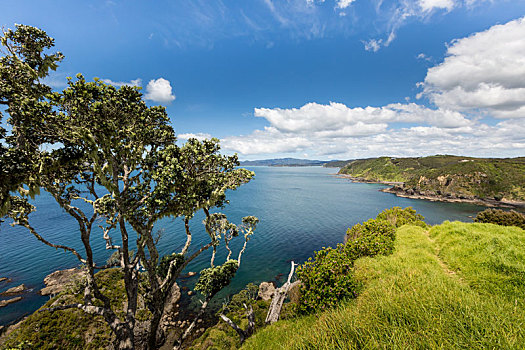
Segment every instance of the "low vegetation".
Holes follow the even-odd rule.
[[[263,349],[274,348],[297,349],[343,349],[376,348],[404,349],[408,348],[435,349],[461,348],[478,349],[496,348],[519,349],[525,342],[525,317],[523,313],[525,260],[525,232],[519,228],[482,224],[470,224],[455,222],[447,222],[428,231],[421,227],[410,225],[401,226],[397,231],[394,251],[392,255],[360,258],[355,263],[354,272],[356,280],[363,284],[363,289],[357,298],[344,301],[338,307],[312,315],[279,322],[260,331],[246,342],[243,349]]]
[[[474,220],[475,222],[486,223],[491,223],[504,226],[515,226],[520,228],[525,229],[525,214],[520,213],[513,210],[509,211],[505,211],[500,209],[487,209],[477,214],[476,218]]]
[[[426,157],[410,158],[397,158],[385,157],[356,160],[348,164],[340,170],[340,174],[346,174],[364,181],[381,182],[397,182],[404,183],[397,190],[412,194],[463,199],[480,199],[502,201],[525,201],[525,158],[478,158],[440,155]]]
[[[10,334],[0,348],[4,349],[15,348],[22,344],[23,349],[97,349],[107,348],[111,344],[112,338],[111,331],[102,317],[84,313],[80,310],[72,309],[53,312],[39,310],[59,305],[82,302],[83,295],[83,285],[80,283],[74,287],[70,288],[51,299],[36,312],[28,317],[17,330]],[[96,278],[101,288],[109,297],[113,306],[122,310],[122,306],[125,301],[125,292],[122,272],[118,269],[110,269],[97,273]],[[139,313],[146,315],[149,311],[139,308]]]
[[[247,309],[253,310],[256,333],[242,345],[243,349],[264,349],[273,348],[298,349],[423,348],[427,349],[460,348],[479,349],[494,348],[519,349],[525,342],[525,266],[525,230],[515,227],[481,223],[446,222],[430,228],[422,216],[410,208],[393,207],[382,212],[376,217],[348,229],[346,243],[333,248],[324,248],[297,269],[297,276],[302,282],[299,293],[296,289],[284,306],[280,321],[268,326],[264,322],[270,302],[257,299],[258,286],[251,284],[230,299],[215,315],[224,314],[243,330],[248,326]],[[26,348],[102,348],[110,343],[111,332],[101,319],[72,310],[52,313],[38,312],[30,316],[17,331],[11,334],[4,346]],[[237,333],[225,322],[221,321],[207,329],[191,344],[190,349],[235,349],[242,347]],[[96,276],[117,305],[124,301],[122,277],[118,269],[111,269]],[[76,296],[73,290],[59,302],[72,302],[71,298],[81,298],[79,285]],[[58,302],[56,298],[51,300],[44,307]]]

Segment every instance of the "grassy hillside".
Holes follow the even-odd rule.
[[[420,227],[403,225],[397,232],[396,247],[394,255],[360,259],[356,263],[356,275],[366,286],[358,298],[341,304],[339,308],[315,315],[279,322],[263,329],[247,341],[243,349],[330,349],[381,348],[404,349],[409,348],[432,349],[441,348],[445,349],[458,348],[480,349],[493,348],[521,349],[525,343],[525,315],[522,311],[524,306],[525,278],[525,231],[515,227],[503,227],[489,224],[445,223],[428,231]]]
[[[437,155],[428,157],[414,158],[394,158],[386,157],[358,160],[352,162],[340,170],[340,174],[346,174],[367,181],[403,182],[404,184],[394,190],[411,195],[415,194],[448,198],[469,199],[478,199],[502,201],[525,201],[525,158],[492,159]]]

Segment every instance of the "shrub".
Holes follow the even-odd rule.
[[[297,269],[297,276],[302,282],[298,309],[299,313],[308,313],[334,307],[344,298],[356,298],[359,284],[354,277],[353,272],[354,261],[360,257],[392,254],[394,247],[395,233],[396,227],[390,222],[385,220],[371,219],[363,223],[355,225],[347,231],[346,244],[340,244],[335,248],[325,248],[315,253],[314,259],[310,258]]]
[[[297,277],[301,280],[302,284],[300,302],[298,309],[299,313],[307,313],[322,310],[336,306],[341,299],[351,297],[355,297],[357,294],[358,283],[351,272],[354,263],[344,251],[344,245],[340,244],[336,249],[332,248],[325,248],[315,253],[314,259],[310,258],[302,265],[297,268]]]
[[[393,208],[383,210],[382,212],[377,215],[376,220],[384,220],[389,222],[397,228],[402,226],[406,224],[409,224],[426,228],[427,224],[424,222],[424,218],[421,214],[417,214],[415,209],[411,207],[402,208],[400,207],[391,207]]]
[[[353,261],[361,257],[366,256],[387,255],[393,252],[395,236],[395,226],[384,220],[371,219],[361,224],[357,224],[347,230],[347,241],[344,247],[345,252],[349,259]]]
[[[506,211],[498,209],[489,209],[479,212],[474,220],[475,222],[486,223],[491,223],[504,226],[516,226],[525,229],[525,215],[521,213],[517,212],[513,210],[509,211]]]

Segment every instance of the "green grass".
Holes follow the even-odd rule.
[[[359,259],[356,263],[356,275],[365,285],[365,289],[357,299],[341,303],[339,308],[315,315],[279,322],[263,329],[247,341],[243,349],[356,349],[364,348],[413,349],[522,349],[525,342],[525,315],[523,311],[523,297],[525,290],[522,278],[524,271],[525,231],[517,228],[503,227],[487,224],[467,224],[454,222],[432,228],[430,235],[424,228],[412,226],[403,226],[397,231],[396,250],[391,256]]]
[[[440,195],[446,195],[453,194],[459,197],[475,197],[485,199],[492,199],[516,201],[525,201],[525,158],[478,158],[443,155],[438,155],[429,157],[411,158],[395,158],[385,157],[357,160],[349,163],[338,172],[371,181],[404,182],[405,188]]]
[[[46,311],[33,313],[24,321],[18,329],[9,335],[0,349],[4,349],[15,346],[24,341],[32,344],[27,348],[36,349],[106,349],[111,342],[112,334],[106,322],[99,316],[89,315],[80,310],[71,309],[62,311],[50,312]],[[96,274],[101,291],[111,299],[112,306],[116,309],[121,309],[125,298],[124,284],[120,270],[116,269],[107,269]],[[80,303],[83,297],[83,288],[80,284],[61,293],[47,302],[42,308],[52,307],[53,303],[60,299],[59,304]],[[123,315],[121,310],[118,315]]]

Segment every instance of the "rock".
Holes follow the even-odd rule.
[[[165,311],[165,314],[171,316],[169,317],[173,317],[176,315],[175,311],[178,306],[178,302],[181,296],[181,292],[179,287],[176,282],[172,287],[170,292],[167,298],[168,301],[167,305],[168,305]]]
[[[196,275],[196,272],[193,272],[191,271],[186,274],[180,276],[179,278],[188,278],[192,277]]]
[[[11,295],[19,294],[21,293],[28,289],[27,288],[24,284],[21,284],[21,285],[14,287],[13,287],[9,289],[4,292],[0,293],[0,295],[6,295],[4,296]]]
[[[259,287],[258,296],[260,298],[264,300],[265,301],[270,301],[276,289],[272,282],[262,282]]]
[[[82,279],[86,276],[86,272],[84,270],[76,268],[70,268],[72,269],[60,270],[56,271],[52,273],[45,277],[44,282],[46,286],[39,293],[42,295],[46,295],[57,294],[63,291],[68,287],[73,285]]]
[[[0,277],[0,282],[4,282],[8,283],[11,282],[11,279],[10,279],[6,277]]]
[[[202,319],[199,319],[198,318],[197,323],[201,323],[202,321]]]
[[[19,301],[22,300],[22,297],[17,297],[13,298],[5,300],[0,300],[0,308]]]
[[[187,292],[188,296],[192,296],[194,293],[194,292],[190,290],[190,291]]]
[[[201,328],[200,327],[199,332],[204,333],[205,329],[206,328]]]

